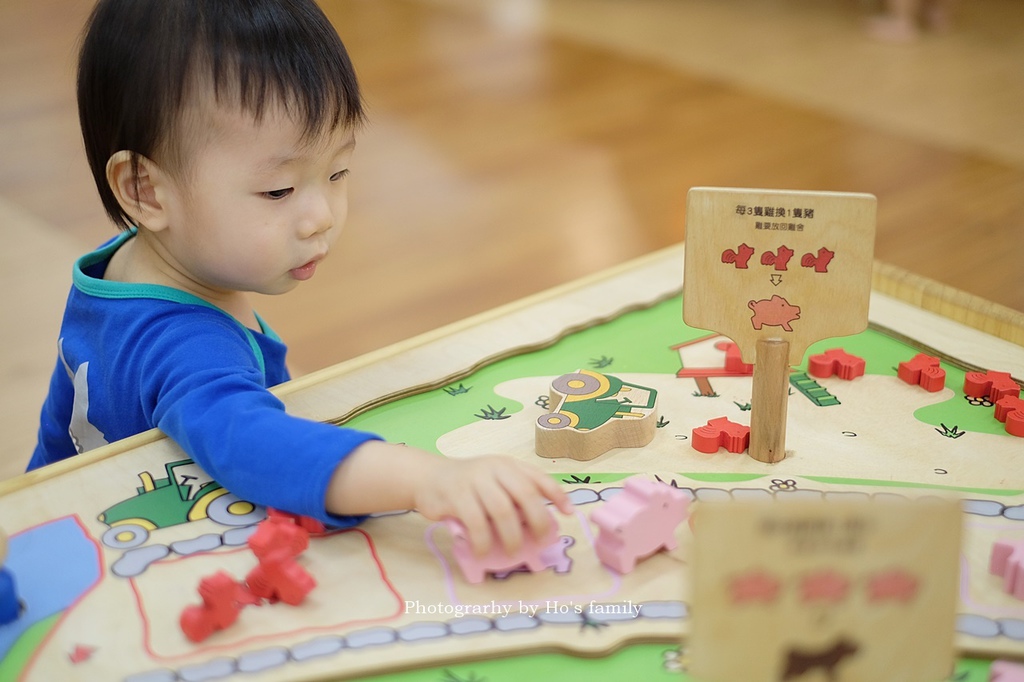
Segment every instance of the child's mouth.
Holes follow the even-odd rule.
[[[297,268],[292,269],[290,273],[293,278],[300,281],[304,281],[312,278],[315,273],[318,262],[313,260]]]

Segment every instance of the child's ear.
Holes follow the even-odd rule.
[[[160,231],[167,226],[166,206],[161,200],[168,178],[155,162],[141,155],[124,150],[115,153],[108,160],[106,168],[107,182],[117,200],[127,215],[131,217],[134,223],[152,232]]]

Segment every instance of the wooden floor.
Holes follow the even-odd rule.
[[[854,1],[772,0],[323,0],[359,70],[372,122],[360,138],[353,170],[349,229],[314,281],[283,298],[261,300],[261,312],[291,345],[293,364],[305,371],[317,369],[682,240],[686,191],[691,186],[712,185],[872,192],[880,199],[876,257],[1013,308],[1024,311],[1024,9],[1017,0],[973,0],[959,4],[952,31],[902,46],[872,42],[861,28],[870,3]],[[54,339],[74,257],[114,233],[101,212],[81,151],[73,93],[75,37],[92,3],[78,0],[4,0],[0,5],[0,228],[6,247],[0,256],[3,280],[0,421],[0,478],[21,470],[34,440],[36,416],[55,357]]]

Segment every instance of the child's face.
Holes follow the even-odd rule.
[[[199,288],[215,291],[250,291],[267,294],[285,293],[311,277],[344,226],[347,215],[347,175],[354,144],[353,131],[342,128],[304,141],[302,128],[279,106],[269,106],[259,124],[247,111],[208,103],[186,128],[193,130],[192,140],[183,142],[186,170],[170,179],[163,197],[159,197],[167,212],[168,229],[158,236],[175,268]]]

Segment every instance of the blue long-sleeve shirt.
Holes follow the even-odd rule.
[[[102,279],[112,254],[134,235],[128,231],[77,261],[58,343],[58,359],[42,411],[37,445],[29,464],[30,470],[156,427],[166,433],[215,480],[242,499],[315,518],[334,525],[350,525],[359,519],[329,515],[324,507],[327,485],[337,466],[357,446],[378,436],[286,415],[283,404],[266,389],[288,379],[285,344],[264,324],[262,333],[250,330],[220,309],[186,292],[158,285],[121,283]]]

